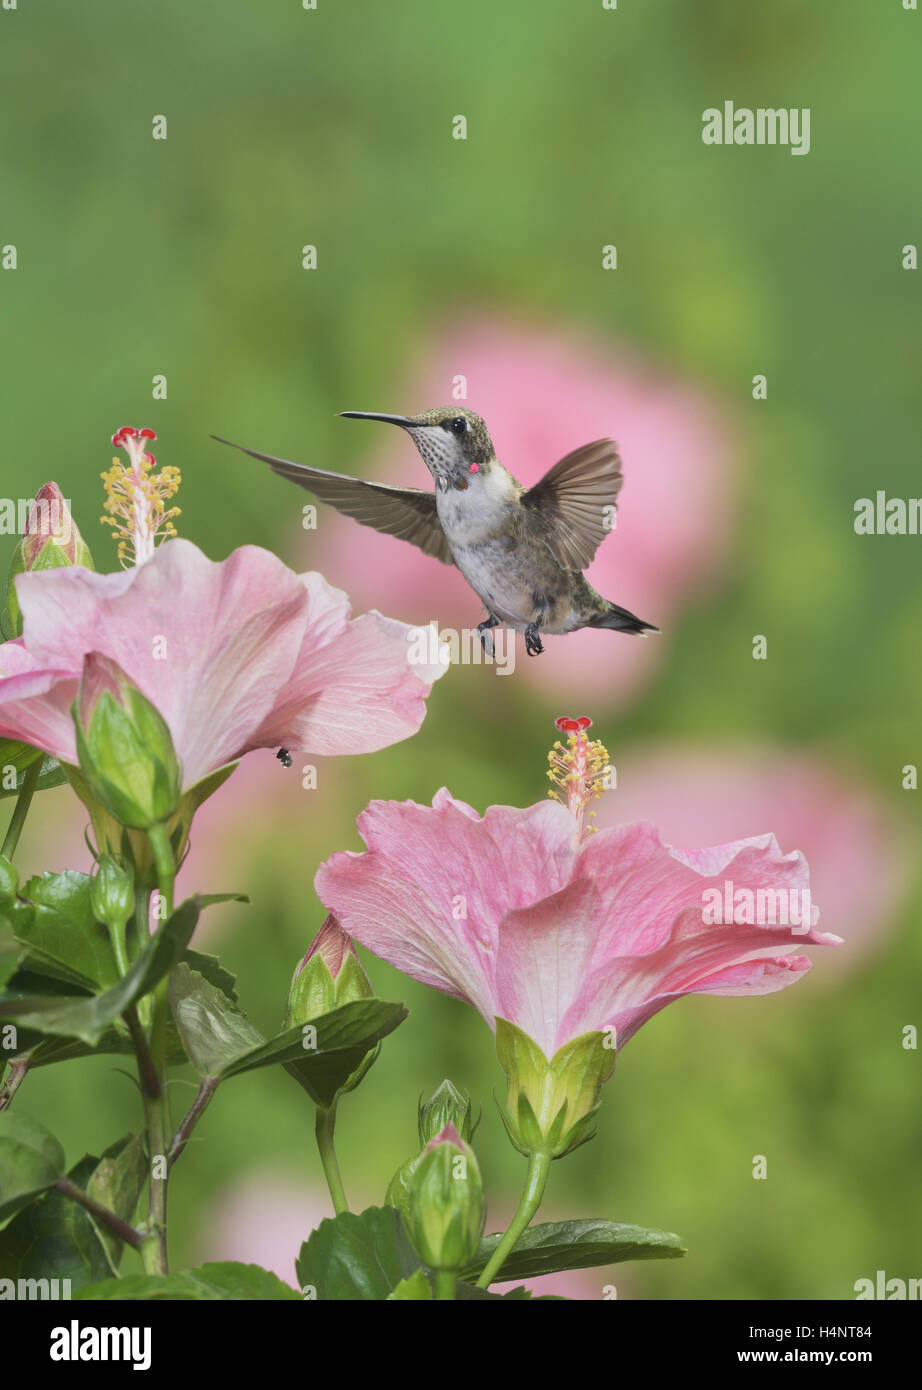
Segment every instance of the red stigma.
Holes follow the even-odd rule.
[[[124,447],[126,439],[140,439],[151,441],[157,438],[155,431],[148,428],[138,429],[131,426],[124,426],[119,428],[111,438],[111,443],[117,447]]]
[[[593,721],[587,716],[582,716],[576,719],[561,716],[555,720],[555,727],[562,732],[579,732],[591,727]]]

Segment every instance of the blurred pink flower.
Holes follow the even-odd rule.
[[[735,834],[750,835],[771,824],[782,843],[798,846],[810,864],[812,896],[823,924],[844,938],[843,949],[832,954],[823,973],[846,971],[863,952],[880,945],[894,921],[911,879],[912,851],[906,829],[873,791],[853,776],[811,754],[764,745],[706,746],[685,742],[629,751],[616,759],[617,787],[599,802],[598,824],[608,827],[643,816],[653,819],[668,842],[695,846],[724,840]]]
[[[321,1221],[331,1216],[330,1196],[325,1188],[314,1188],[295,1178],[286,1178],[274,1170],[256,1170],[245,1178],[227,1185],[206,1209],[203,1220],[201,1261],[236,1261],[261,1265],[292,1286],[297,1287],[295,1264],[302,1244]]]
[[[669,1003],[690,993],[745,995],[774,992],[795,981],[812,966],[808,957],[792,954],[793,946],[835,944],[839,939],[793,920],[791,925],[708,918],[708,896],[729,880],[754,898],[760,889],[809,902],[807,865],[799,852],[783,854],[770,833],[691,852],[666,846],[651,823],[640,822],[581,836],[581,820],[562,804],[546,802],[524,809],[492,805],[482,817],[442,788],[429,808],[412,802],[372,802],[357,820],[367,852],[338,852],[320,866],[314,882],[319,897],[349,935],[411,977],[472,1004],[492,1028],[497,1018],[508,1019],[537,1043],[547,1058],[584,1033],[614,1028],[619,1048],[648,1020]]]
[[[677,613],[720,569],[731,520],[731,445],[726,424],[714,402],[695,386],[637,362],[635,355],[576,333],[477,317],[442,337],[424,356],[425,366],[393,389],[392,400],[343,402],[350,407],[410,412],[452,402],[455,377],[466,377],[468,394],[462,403],[485,418],[501,461],[526,485],[536,482],[556,460],[580,444],[606,435],[618,440],[625,475],[615,533],[604,542],[587,574],[599,592],[662,628],[663,635],[641,639],[591,631],[546,640],[542,658],[527,662],[520,645],[517,669],[548,688],[578,689],[617,701],[635,692],[659,664]],[[321,506],[317,534],[308,545],[309,562],[350,583],[358,602],[379,603],[413,624],[437,619],[440,627],[471,628],[482,616],[481,603],[456,570]],[[427,488],[430,475],[408,439],[379,425],[342,422],[356,433],[355,457],[368,456],[363,477]]]
[[[23,638],[0,646],[0,736],[32,742],[67,764],[78,762],[71,708],[86,655],[96,652],[116,662],[154,704],[170,727],[186,789],[253,748],[281,746],[321,754],[367,753],[405,738],[420,728],[431,683],[443,669],[409,665],[406,627],[373,612],[350,621],[348,597],[316,573],[297,576],[270,552],[247,545],[216,564],[188,541],[175,539],[158,548],[146,562],[114,574],[96,574],[80,566],[19,575],[17,593],[24,620]]]

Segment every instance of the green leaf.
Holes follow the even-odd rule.
[[[365,999],[351,1002],[315,1019],[308,1025],[298,1026],[240,1056],[223,1069],[221,1076],[228,1077],[268,1065],[283,1064],[317,1104],[328,1106],[368,1052],[403,1021],[408,1012],[403,1005],[374,999]],[[315,1044],[306,1048],[305,1042]]]
[[[678,1236],[669,1232],[599,1219],[586,1219],[542,1224],[527,1228],[495,1277],[497,1281],[529,1278],[553,1272],[606,1265],[632,1260],[681,1257],[687,1252]],[[482,1239],[476,1259],[461,1274],[465,1280],[475,1279],[485,1266],[502,1238],[500,1234],[493,1234]]]
[[[43,1194],[20,1211],[0,1234],[0,1277],[17,1279],[53,1279],[70,1281],[70,1291],[59,1286],[60,1297],[64,1298],[88,1284],[111,1276],[115,1267],[110,1261],[101,1232],[86,1210],[59,1192],[53,1190]],[[90,1180],[100,1160],[88,1154],[67,1175],[83,1189]]]
[[[6,985],[19,968],[20,963],[25,953],[25,949],[6,926],[0,924],[0,988]]]
[[[60,1144],[41,1124],[19,1113],[7,1111],[0,1114],[0,1230],[4,1227],[18,1211],[40,1193],[53,1186],[66,1172],[64,1152]]]
[[[129,1034],[114,1027],[107,1030],[95,1048],[75,1039],[45,1036],[32,1029],[25,1029],[16,1025],[18,1030],[18,1049],[11,1055],[17,1057],[29,1056],[30,1069],[58,1062],[97,1055],[133,1055],[134,1049]],[[6,997],[0,994],[0,1002]],[[185,1060],[184,1053],[179,1060]]]
[[[219,1077],[234,1060],[263,1046],[264,1039],[222,991],[185,963],[181,962],[174,967],[170,977],[170,1001],[174,1019],[189,1058],[201,1076]]]
[[[141,1135],[130,1134],[104,1152],[86,1186],[87,1194],[130,1224],[133,1218],[149,1172],[145,1142]],[[97,1222],[99,1236],[106,1250],[112,1270],[117,1270],[124,1244],[106,1227]]]
[[[0,997],[0,1019],[7,1017],[43,1033],[77,1038],[93,1047],[97,1045],[112,1022],[137,1000],[150,991],[183,956],[199,916],[199,899],[193,898],[183,903],[157,930],[124,977],[102,995],[83,999],[39,998],[15,1001]]]
[[[71,985],[97,992],[113,986],[119,977],[107,929],[95,921],[90,904],[91,877],[81,873],[67,871],[32,878],[21,888],[18,900],[0,905],[0,921],[4,920],[27,951],[27,965],[31,970]]]
[[[201,975],[224,994],[233,1002],[237,1002],[236,977],[222,966],[216,956],[189,949],[183,957],[183,962]]]
[[[418,1268],[413,1274],[399,1282],[387,1297],[387,1301],[432,1301],[433,1297],[431,1286],[422,1268]]]
[[[95,1047],[73,1038],[49,1036],[18,1026],[18,1049],[9,1056],[20,1058],[28,1055],[31,1068],[92,1056],[113,1055],[134,1056],[134,1047],[127,1029],[118,1023],[105,1031]],[[167,1047],[166,1060],[169,1065],[181,1065],[187,1061],[186,1053],[174,1024],[170,1019],[167,1029]],[[0,1004],[6,996],[0,994]]]
[[[35,787],[35,791],[47,790],[65,784],[67,780],[56,759],[42,754],[41,750],[17,741],[0,740],[0,774],[10,767],[16,770],[15,786],[11,784],[13,779],[5,775],[0,775],[0,799],[18,796],[29,767],[40,757],[44,758],[42,769]]]
[[[363,1300],[383,1301],[421,1267],[404,1231],[396,1211],[389,1207],[371,1207],[359,1214],[347,1212],[321,1222],[302,1246],[296,1265],[298,1282],[302,1292],[313,1289],[318,1300]]]
[[[301,1301],[300,1295],[272,1273],[258,1266],[231,1262],[215,1262],[165,1276],[134,1275],[105,1281],[82,1289],[76,1297],[82,1300],[133,1300],[206,1301],[224,1300],[245,1301]]]
[[[234,902],[249,903],[251,900],[246,893],[234,893],[212,894],[200,895],[199,901],[202,908],[229,902]]]

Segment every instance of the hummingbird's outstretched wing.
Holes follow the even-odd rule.
[[[600,543],[614,527],[617,496],[624,481],[615,441],[605,438],[584,445],[559,460],[537,484],[522,494],[521,503],[528,511],[544,542],[563,569],[582,572],[590,564]]]
[[[370,482],[300,464],[249,449],[212,435],[216,441],[228,444],[266,463],[280,476],[290,479],[345,515],[380,532],[405,540],[446,564],[454,564],[453,557],[438,517],[434,492]]]

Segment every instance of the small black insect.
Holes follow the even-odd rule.
[[[292,757],[288,750],[284,748],[280,748],[276,755],[278,759],[285,768],[290,768],[293,763]]]

